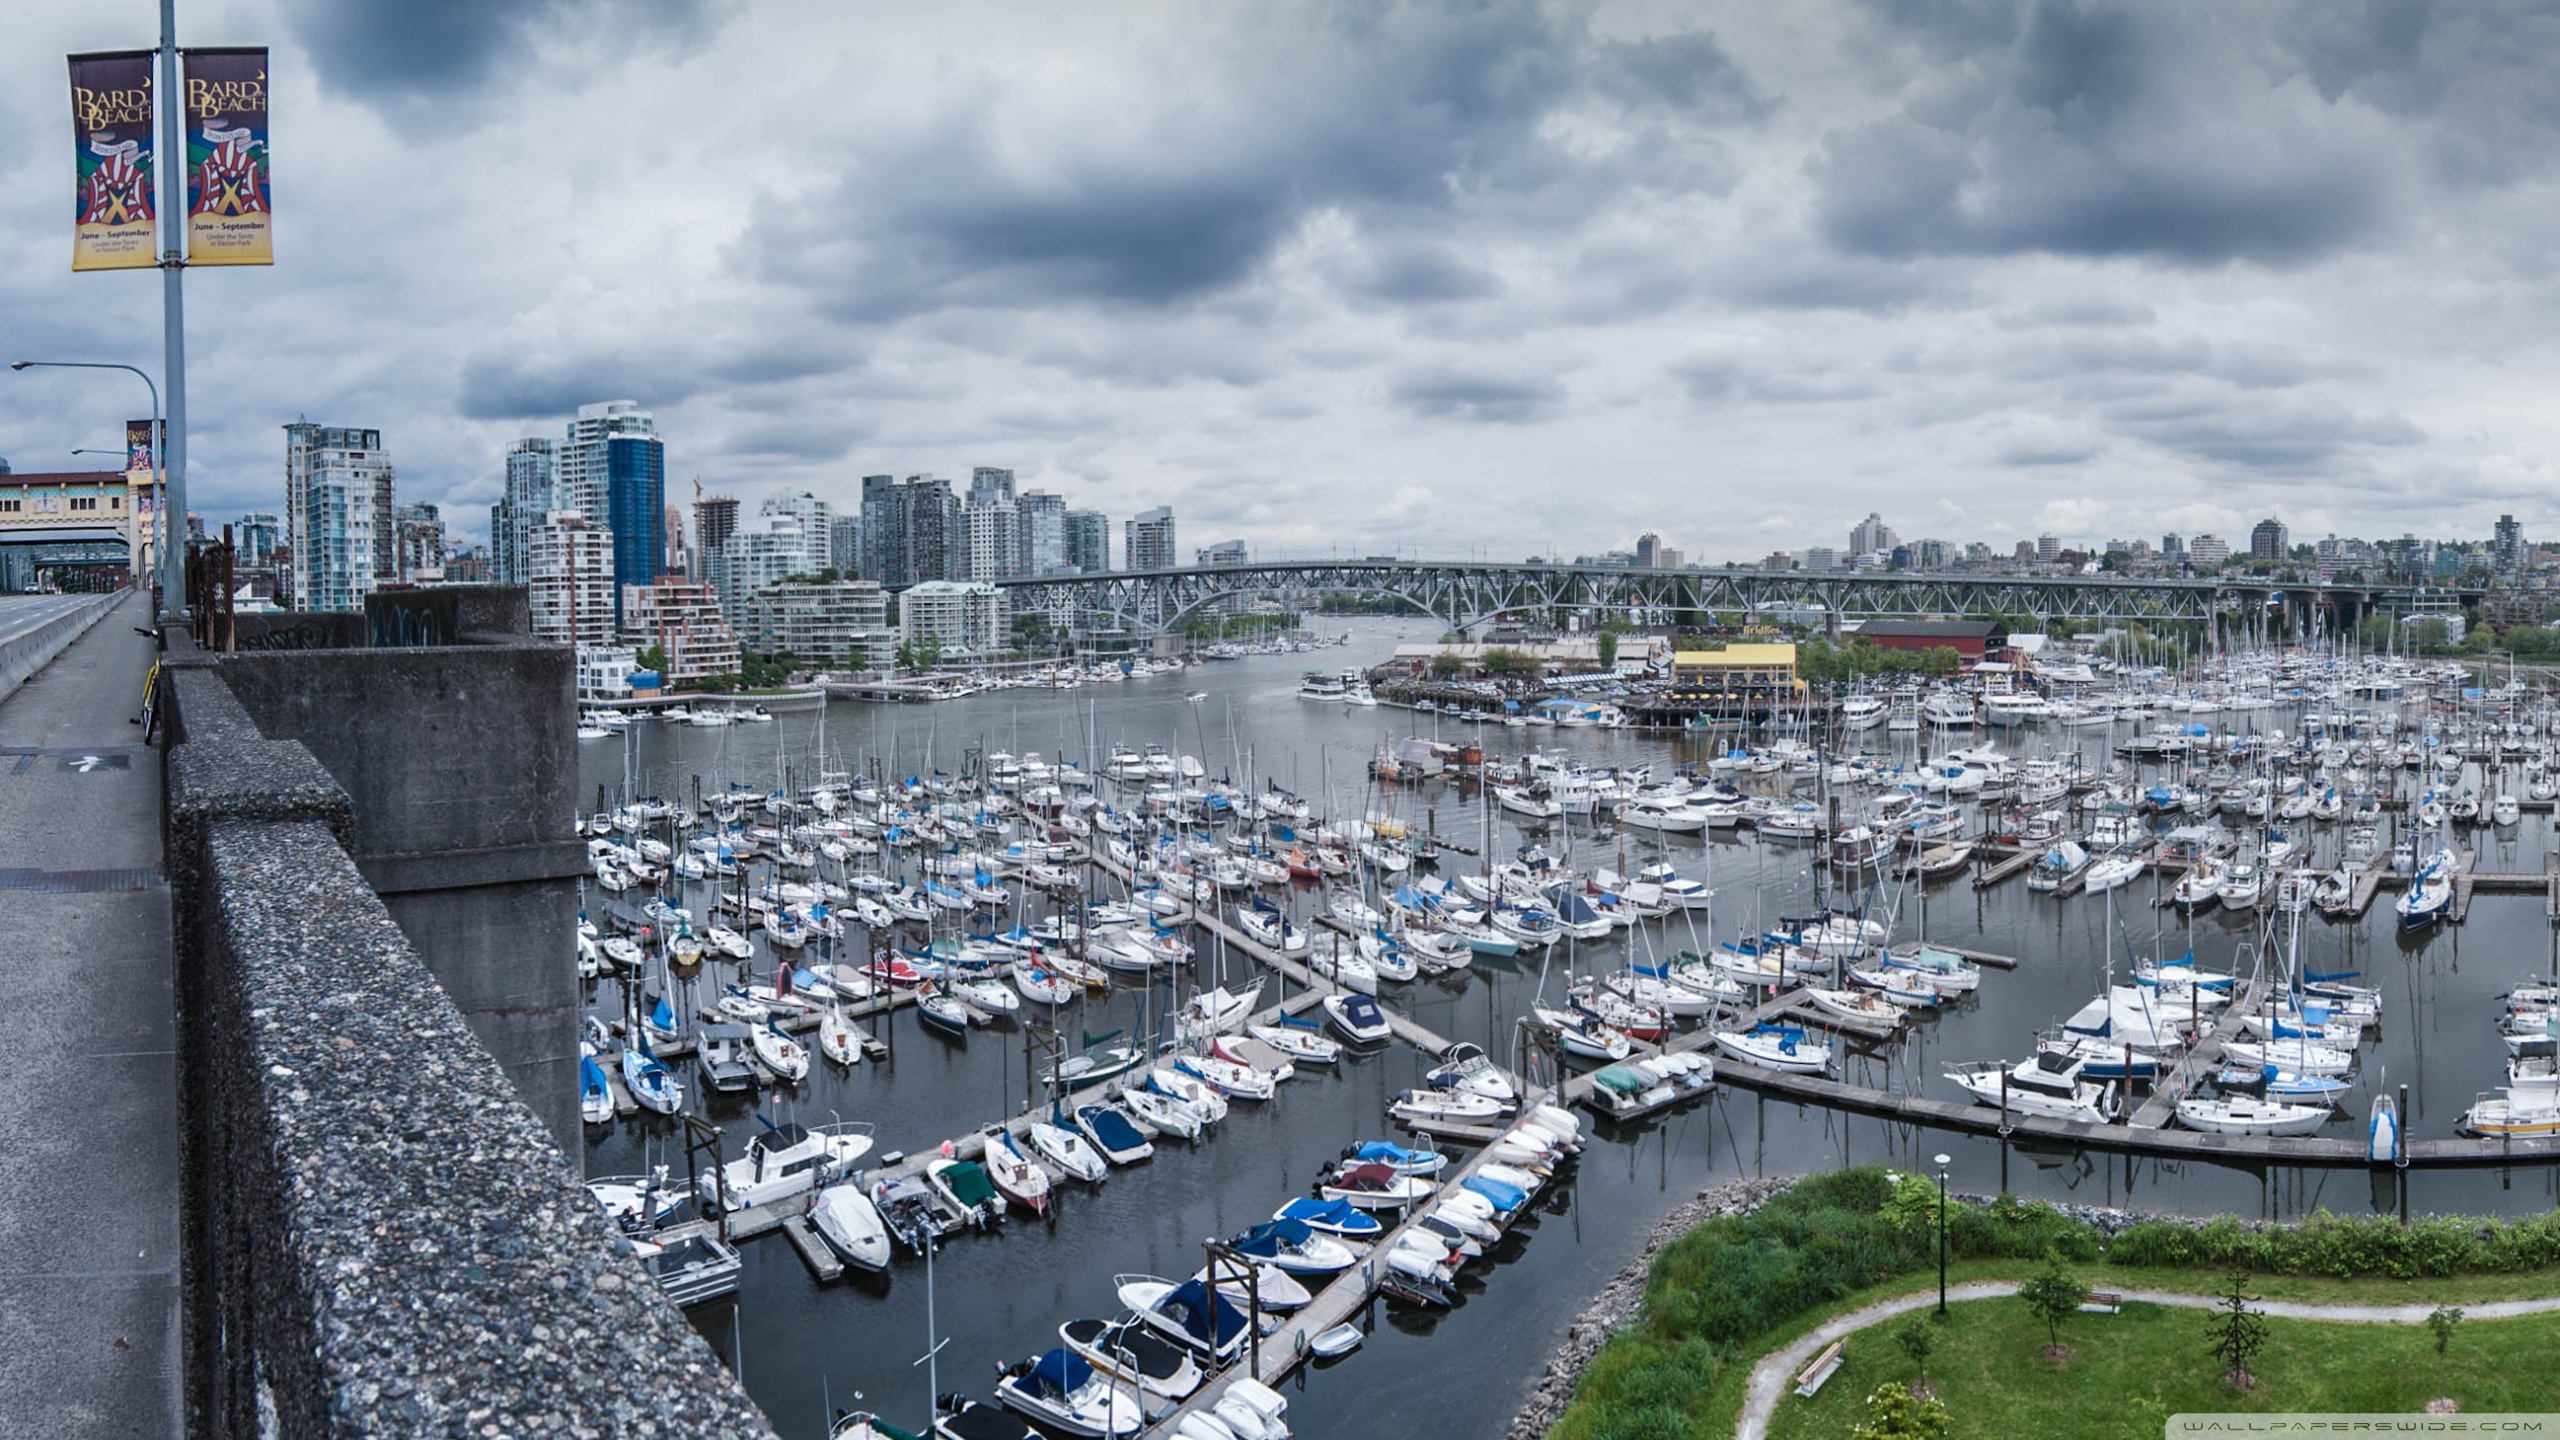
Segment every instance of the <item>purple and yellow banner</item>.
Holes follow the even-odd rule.
[[[272,265],[271,203],[266,48],[192,48],[184,51],[188,257],[191,265]]]
[[[147,419],[127,421],[127,474],[138,472],[147,478],[156,469],[156,447],[154,443],[154,421]]]
[[[77,190],[74,271],[157,266],[152,53],[133,51],[69,56],[75,134]]]

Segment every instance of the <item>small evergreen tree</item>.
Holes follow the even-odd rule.
[[[2255,1383],[2249,1367],[2266,1342],[2267,1328],[2260,1312],[2249,1307],[2251,1302],[2261,1298],[2247,1293],[2248,1273],[2233,1272],[2228,1278],[2226,1291],[2208,1328],[2209,1351],[2225,1363],[2224,1380],[2237,1388],[2247,1388]]]
[[[2033,1316],[2048,1326],[2049,1355],[2058,1356],[2064,1351],[2059,1340],[2059,1325],[2075,1313],[2089,1299],[2089,1287],[2066,1269],[2058,1255],[2048,1252],[2046,1269],[2023,1285],[2018,1292]]]

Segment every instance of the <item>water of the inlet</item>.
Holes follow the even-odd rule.
[[[786,767],[797,785],[825,767],[898,776],[960,768],[968,751],[1036,752],[1098,766],[1112,745],[1160,744],[1252,789],[1275,779],[1336,817],[1385,810],[1474,844],[1489,830],[1496,859],[1533,839],[1587,869],[1664,859],[1714,887],[1716,909],[1549,955],[1392,987],[1380,998],[1444,1035],[1510,1054],[1513,1022],[1545,983],[1708,942],[1816,905],[1810,851],[1746,833],[1655,838],[1522,830],[1453,783],[1379,794],[1364,777],[1386,735],[1477,739],[1496,757],[1543,745],[1604,766],[1701,764],[1731,737],[1465,726],[1408,711],[1316,704],[1295,698],[1302,671],[1380,663],[1400,640],[1434,639],[1426,623],[1322,618],[1314,629],[1351,636],[1344,648],[1198,664],[1179,674],[1066,690],[1003,690],[927,707],[842,702],[759,726],[644,726],[581,747],[582,805],[628,793],[682,800],[738,782],[770,791]],[[2282,1217],[2400,1210],[2395,1178],[2356,1170],[2231,1168],[2013,1147],[1720,1091],[1707,1103],[1598,1136],[1575,1172],[1462,1281],[1460,1304],[1436,1314],[1372,1304],[1362,1350],[1293,1380],[1291,1420],[1300,1434],[1478,1436],[1501,1430],[1572,1317],[1669,1209],[1714,1183],[1860,1164],[1915,1165],[1949,1152],[1957,1189],[2192,1214]],[[1116,1313],[1115,1274],[1187,1275],[1204,1264],[1200,1244],[1261,1222],[1355,1140],[1395,1137],[1384,1106],[1425,1067],[1401,1046],[1290,1081],[1269,1104],[1235,1103],[1226,1122],[1194,1147],[1174,1139],[1096,1189],[1064,1182],[1054,1224],[1017,1217],[996,1234],[954,1236],[938,1253],[934,1278],[941,1386],[987,1399],[996,1367],[1054,1347],[1061,1321]],[[2190,922],[2159,906],[2148,876],[2113,897],[2057,901],[2014,880],[1982,893],[1958,876],[1896,906],[1897,932],[2018,957],[2015,971],[1988,971],[1976,1002],[1918,1026],[1887,1058],[1851,1061],[1845,1079],[1962,1100],[1938,1074],[1949,1062],[2012,1057],[2098,991],[2112,957],[2194,954],[2224,967],[2257,922],[2210,913]],[[2308,969],[2359,970],[2386,993],[2386,1016],[2335,1134],[2351,1138],[2376,1086],[2410,1085],[2413,1136],[2444,1137],[2476,1096],[2503,1081],[2495,997],[2520,978],[2554,971],[2554,938],[2541,895],[2482,894],[2463,925],[2404,940],[2386,902],[2356,925],[2306,920],[2300,945]],[[890,1274],[818,1284],[778,1233],[745,1243],[740,1294],[689,1313],[787,1438],[824,1435],[827,1405],[866,1407],[920,1429],[928,1408],[923,1262],[901,1253]],[[878,1150],[916,1153],[1025,1109],[1024,1034],[997,1027],[954,1043],[922,1030],[910,1011],[873,1023],[895,1058],[842,1071],[824,1064],[765,1113],[812,1123],[838,1118],[874,1123]],[[2560,1204],[2552,1168],[2411,1173],[2413,1212],[2519,1212]],[[671,1121],[648,1115],[589,1130],[588,1174],[637,1174],[647,1161],[685,1170]],[[2485,871],[2538,871],[2552,835],[2549,816],[2529,813],[2518,826],[2473,831]],[[2027,756],[2077,745],[2099,766],[2127,729],[2042,729],[2001,742]],[[1065,1034],[1140,1028],[1142,997],[1126,990],[1061,1017]],[[688,1083],[735,1149],[757,1125],[747,1100],[704,1095]],[[617,981],[590,985],[596,1014],[622,1013]],[[2311,858],[2335,864],[2342,836],[2322,826]],[[2281,727],[2297,716],[2273,710],[2228,722]],[[1214,981],[1222,957],[1202,939],[1202,972]],[[1482,862],[1449,853],[1443,871]]]

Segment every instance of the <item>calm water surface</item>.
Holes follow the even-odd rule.
[[[1504,1426],[1571,1318],[1664,1213],[1704,1186],[1739,1177],[1952,1154],[1957,1187],[2200,1214],[2397,1210],[2395,1181],[2357,1171],[2234,1169],[2012,1147],[1720,1092],[1704,1105],[1600,1136],[1578,1166],[1464,1283],[1462,1303],[1438,1314],[1372,1305],[1365,1348],[1296,1381],[1290,1419],[1300,1435],[1480,1436]],[[1355,622],[1349,648],[1196,666],[1183,674],[1069,691],[1002,691],[930,707],[842,704],[772,723],[706,729],[649,725],[582,749],[584,788],[678,797],[814,774],[821,744],[829,768],[956,772],[973,748],[1096,761],[1113,744],[1159,743],[1249,785],[1274,777],[1338,817],[1385,804],[1472,844],[1489,824],[1472,789],[1438,783],[1381,801],[1365,790],[1363,768],[1384,734],[1432,733],[1433,717],[1299,702],[1298,673],[1382,660],[1400,636],[1393,622]],[[1424,1068],[1414,1052],[1401,1047],[1290,1081],[1268,1105],[1236,1102],[1226,1123],[1194,1147],[1175,1140],[1097,1189],[1063,1183],[1053,1225],[1016,1219],[999,1234],[953,1236],[937,1254],[933,1280],[941,1388],[987,1397],[994,1366],[1053,1347],[1059,1322],[1112,1312],[1115,1273],[1188,1274],[1203,1264],[1200,1244],[1262,1221],[1354,1140],[1393,1136],[1383,1106]],[[2156,905],[2148,877],[2104,899],[2051,900],[2015,881],[1981,893],[1959,876],[1897,907],[1897,931],[2020,957],[2017,971],[1989,973],[1973,1003],[1924,1024],[1889,1056],[1851,1061],[1848,1079],[1962,1098],[1938,1073],[1950,1061],[2012,1056],[2095,993],[2112,955],[2194,952],[2224,966],[2256,924],[2213,911],[2191,923]],[[2312,969],[2359,969],[2390,992],[2380,1041],[2366,1047],[2357,1116],[2375,1084],[2411,1084],[2413,1135],[2444,1136],[2477,1094],[2502,1080],[2494,998],[2521,976],[2554,971],[2554,940],[2540,897],[2480,894],[2465,925],[2404,941],[2383,902],[2362,925],[2305,924],[2300,951]],[[890,1274],[817,1285],[786,1241],[775,1235],[746,1243],[740,1296],[689,1313],[787,1437],[822,1436],[828,1398],[918,1424],[927,1407],[925,1267],[903,1253]],[[948,1043],[901,1017],[872,1023],[896,1054],[842,1073],[820,1061],[796,1095],[766,1103],[767,1114],[873,1121],[881,1151],[925,1149],[1023,1109],[1029,1095],[1023,1033],[1003,1026]],[[1588,866],[1666,857],[1716,888],[1718,934],[1814,904],[1809,851],[1747,837],[1600,838],[1548,829],[1524,835],[1498,813],[1490,822],[1496,856],[1532,838]],[[1509,1053],[1513,1022],[1545,983],[1707,940],[1710,922],[1699,914],[1548,956],[1387,989],[1382,999],[1443,1034]],[[2413,1210],[2530,1211],[2560,1204],[2550,1168],[2429,1173],[2408,1178]],[[1706,759],[1705,740],[1595,731],[1493,728],[1474,733],[1496,755],[1544,744],[1622,765]],[[589,1174],[629,1173],[673,1157],[672,1125],[653,1115],[589,1131]],[[2475,831],[2485,870],[2539,870],[2551,819],[2528,814],[2518,828]],[[1086,1002],[1060,1029],[1141,1031],[1169,998],[1162,988]],[[2108,732],[2047,730],[2009,743],[2027,752],[2077,744],[2102,763]],[[749,1103],[720,1096],[707,1103],[735,1144],[756,1126]],[[598,1013],[621,1013],[618,984],[592,986]],[[2335,831],[2318,836],[2315,859],[2335,861]]]

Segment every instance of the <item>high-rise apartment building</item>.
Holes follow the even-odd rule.
[[[750,601],[750,625],[756,649],[766,653],[788,651],[803,663],[818,667],[837,666],[858,659],[865,668],[885,670],[892,664],[900,634],[885,621],[886,594],[875,581],[843,580],[835,582],[788,581],[759,590]]]
[[[1111,571],[1111,528],[1106,515],[1098,510],[1073,509],[1065,512],[1064,525],[1067,564],[1080,573],[1097,574]]]
[[[1014,503],[1018,522],[1017,550],[1018,573],[1035,577],[1060,574],[1069,566],[1066,517],[1068,513],[1064,497],[1050,492],[1031,491],[1020,494]]]
[[[910,583],[907,549],[907,490],[890,475],[863,476],[860,507],[862,556],[856,570],[858,575],[892,587]]]
[[[1176,523],[1170,507],[1157,507],[1126,522],[1124,552],[1127,569],[1134,572],[1177,568],[1180,563],[1176,546]]]
[[[432,503],[396,507],[395,568],[397,580],[407,584],[425,584],[441,582],[445,577],[447,550],[445,533],[438,506]]]
[[[503,498],[491,509],[491,571],[499,583],[522,584],[529,578],[528,539],[530,528],[559,505],[556,489],[556,443],[544,437],[529,437],[516,441],[506,454]]]
[[[2496,523],[2491,552],[2493,566],[2500,575],[2511,577],[2521,573],[2525,564],[2526,547],[2520,525],[2511,514],[2502,514]]]
[[[235,527],[234,540],[236,564],[264,567],[274,563],[275,553],[282,541],[282,531],[278,516],[271,512],[254,511],[243,515]]]
[[[665,508],[663,518],[665,545],[661,574],[690,574],[693,568],[685,535],[684,515],[680,506],[670,505]]]
[[[717,588],[723,612],[742,630],[752,595],[791,577],[812,574],[822,566],[811,564],[812,539],[801,516],[786,509],[759,515],[755,521],[728,538],[710,577]]]
[[[2186,553],[2192,563],[2202,566],[2217,566],[2229,558],[2232,549],[2227,542],[2209,533],[2198,533],[2187,542]]]
[[[605,509],[601,515],[613,535],[613,601],[618,616],[622,587],[652,585],[659,577],[664,563],[664,446],[654,435],[624,432],[607,435],[601,442],[605,461]]]
[[[2253,560],[2282,560],[2290,555],[2288,528],[2272,516],[2257,523],[2251,531],[2250,555]]]
[[[1243,539],[1230,539],[1201,548],[1195,552],[1195,562],[1201,566],[1241,564],[1248,560],[1248,547]]]
[[[982,582],[926,581],[907,588],[899,597],[901,638],[907,643],[934,642],[946,658],[987,655],[1001,650],[1009,639],[1009,613],[1005,594],[995,585]]]
[[[556,509],[529,531],[527,584],[533,634],[538,639],[581,646],[604,646],[615,632],[618,600],[613,579],[614,554],[611,533],[602,525],[575,509]]]
[[[961,578],[990,581],[1010,578],[1021,573],[1017,551],[1019,519],[1014,501],[972,499],[964,508]]]
[[[861,561],[861,520],[858,513],[834,514],[828,522],[827,567],[836,571],[841,578],[855,578],[859,573]]]
[[[951,579],[959,570],[964,542],[961,505],[948,480],[919,475],[904,482],[908,491],[906,552],[912,581]]]
[[[582,406],[567,428],[567,437],[556,453],[557,506],[578,510],[601,523],[610,524],[609,493],[613,460],[610,442],[618,439],[655,441],[654,416],[633,400],[616,400]],[[663,469],[660,465],[660,484],[663,489]]]
[[[1850,533],[1849,554],[1854,556],[1880,552],[1889,552],[1902,542],[1893,528],[1883,522],[1877,512],[1871,512],[1864,520],[1855,525]]]
[[[1660,555],[1662,544],[1658,534],[1649,532],[1638,537],[1635,548],[1635,567],[1646,569],[1659,568],[1661,564]]]
[[[383,448],[380,431],[297,422],[286,426],[286,522],[296,604],[306,610],[344,611],[361,608],[364,596],[396,576],[396,523],[394,515],[394,469]]]
[[[1013,470],[988,467],[978,467],[973,470],[967,496],[968,505],[989,504],[1012,504],[1015,499],[1015,476]]]

